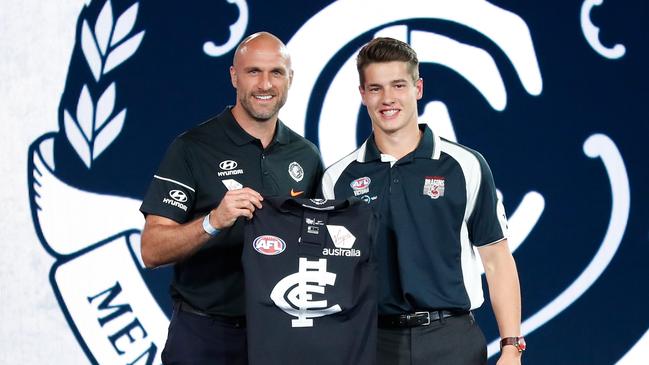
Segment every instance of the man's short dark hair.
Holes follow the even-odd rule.
[[[419,79],[419,71],[418,66],[419,64],[416,53],[408,44],[399,40],[387,37],[380,37],[374,39],[363,46],[359,52],[357,59],[357,68],[361,87],[365,83],[364,71],[367,66],[372,63],[378,63],[399,61],[408,63],[408,69],[414,82]]]

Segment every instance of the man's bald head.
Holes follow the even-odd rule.
[[[293,74],[287,49],[283,42],[273,35],[267,32],[259,32],[245,38],[236,49],[230,72],[232,84],[237,92],[237,103],[232,110],[233,114],[239,123],[251,125],[258,122],[272,122],[273,126],[277,119],[280,108],[285,104]]]
[[[249,35],[236,48],[233,60],[233,66],[237,66],[240,58],[250,52],[278,52],[285,60],[287,66],[291,69],[291,62],[287,47],[278,37],[268,32],[260,32]]]

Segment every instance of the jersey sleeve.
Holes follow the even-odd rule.
[[[474,205],[467,222],[469,237],[472,243],[476,246],[482,246],[499,241],[507,237],[507,220],[503,204],[497,195],[493,176],[490,168],[482,155],[476,154],[480,165],[481,178],[480,182],[477,186],[477,193]]]
[[[144,215],[152,214],[162,216],[173,220],[179,223],[185,223],[190,219],[196,196],[195,186],[195,182],[189,162],[185,144],[181,138],[177,138],[169,147],[158,169],[151,182],[143,200],[140,210]]]

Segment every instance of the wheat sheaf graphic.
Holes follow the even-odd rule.
[[[64,108],[64,128],[68,140],[87,168],[91,168],[92,164],[98,157],[116,138],[122,130],[126,116],[126,108],[114,113],[116,94],[116,85],[113,81],[101,94],[98,99],[94,99],[89,90],[87,83],[83,85],[78,100],[76,110],[76,119]],[[111,2],[107,0],[98,15],[95,24],[93,32],[88,23],[88,19],[83,20],[81,32],[81,49],[94,78],[94,82],[98,83],[107,74],[132,56],[137,50],[140,45],[144,35],[144,30],[130,37],[137,17],[139,3],[135,3],[120,15],[115,23]]]

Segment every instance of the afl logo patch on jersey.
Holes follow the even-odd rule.
[[[182,203],[186,202],[188,200],[187,196],[183,191],[179,190],[172,190],[169,192],[169,196],[175,200]]]
[[[362,177],[352,181],[350,184],[355,196],[365,194],[369,192],[369,186],[372,180],[368,177]]]
[[[280,254],[286,249],[286,245],[284,241],[280,238],[275,236],[269,235],[263,235],[256,238],[253,242],[253,248],[258,252],[262,254],[272,256]]]

